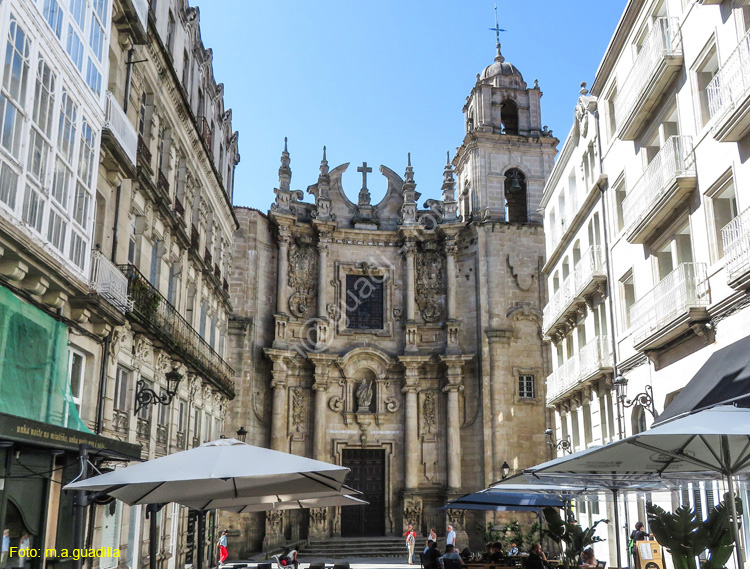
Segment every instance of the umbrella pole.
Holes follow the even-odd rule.
[[[157,569],[157,556],[158,530],[156,517],[158,512],[163,506],[165,504],[155,503],[147,504],[147,516],[149,520],[149,561],[150,569]]]
[[[738,565],[738,569],[743,569],[745,558],[744,549],[741,544],[738,523],[735,499],[735,494],[733,476],[728,473],[727,478],[729,494],[729,504],[732,517],[732,530],[735,541],[736,553]]]
[[[203,567],[204,556],[205,534],[205,511],[201,510],[198,516],[198,538],[197,542],[198,548],[198,552],[197,569],[202,569]]]
[[[620,552],[621,548],[620,529],[619,516],[618,489],[612,489],[613,498],[614,504],[614,515],[615,531],[616,553],[616,568],[620,567],[621,560],[621,556]]]

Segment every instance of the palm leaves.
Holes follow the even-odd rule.
[[[732,554],[734,543],[731,531],[730,509],[726,507],[727,493],[723,501],[710,510],[706,520],[701,520],[695,510],[684,505],[671,513],[652,503],[647,503],[650,528],[659,543],[670,551],[676,569],[695,569],[695,558],[708,550],[708,557],[704,569],[721,569]],[[738,512],[742,507],[741,500],[735,496]]]
[[[599,523],[610,523],[605,519],[596,521],[591,528],[583,528],[578,524],[564,521],[556,508],[547,507],[543,511],[548,526],[543,532],[560,546],[565,545],[563,553],[563,565],[566,569],[577,567],[579,557],[585,548],[597,542],[604,540],[595,534],[596,528]]]

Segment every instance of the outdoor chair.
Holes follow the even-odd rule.
[[[444,559],[443,561],[443,565],[444,569],[461,569],[461,565],[457,560],[451,559]]]
[[[597,569],[605,569],[607,564],[607,562],[605,561],[597,561]]]
[[[334,564],[333,569],[350,569],[350,564],[347,562],[341,562]]]
[[[325,563],[323,562],[314,562],[309,565],[309,569],[326,569]]]
[[[272,563],[268,562],[263,562],[265,563],[260,563],[256,565],[257,569],[273,569],[272,567]]]

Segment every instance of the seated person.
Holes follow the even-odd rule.
[[[548,566],[546,557],[539,543],[535,543],[532,547],[528,556],[526,565],[526,569],[543,569]]]
[[[490,543],[486,545],[486,549],[485,553],[482,554],[482,561],[485,562],[490,562],[495,552],[494,545],[494,543]]]
[[[515,542],[511,542],[508,554],[510,556],[515,556],[519,555],[519,549],[516,544]]]
[[[592,569],[597,567],[597,560],[592,549],[588,548],[584,550],[581,556],[580,566],[585,569]]]
[[[293,566],[298,569],[299,565],[299,562],[297,558],[298,553],[297,550],[293,549],[283,555],[279,557],[279,563],[283,566]]]
[[[428,540],[428,546],[422,556],[423,560],[424,569],[441,569],[441,564],[440,560],[441,554],[437,547],[437,543],[432,540]]]
[[[446,551],[444,555],[440,558],[442,562],[445,569],[451,569],[451,567],[459,567],[465,565],[461,557],[452,544],[448,544],[446,547]]]
[[[502,544],[499,542],[495,542],[493,545],[493,553],[489,561],[494,563],[498,563],[504,560],[506,556],[504,554],[502,550]]]
[[[464,562],[468,562],[469,561],[474,557],[474,553],[467,547],[466,547],[460,552],[460,556]]]

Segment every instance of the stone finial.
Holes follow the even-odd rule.
[[[290,162],[290,157],[287,146],[287,136],[284,139],[284,149],[281,156],[281,166],[279,169],[279,189],[283,191],[289,191],[292,172],[289,166]]]
[[[320,166],[320,176],[328,176],[329,172],[329,168],[328,163],[326,157],[326,146],[323,146],[323,155]]]
[[[586,83],[585,81],[580,83],[581,88],[579,91],[579,93],[583,96],[587,96],[589,92],[587,88],[587,81]]]
[[[498,42],[496,46],[497,50],[497,53],[494,59],[495,62],[502,63],[506,60],[505,59],[501,52],[501,44]]]
[[[535,89],[539,89],[539,84],[538,79],[535,79],[534,82],[534,87]]]
[[[416,185],[413,169],[411,164],[410,153],[407,153],[407,165],[404,177],[404,183],[402,187],[403,199],[403,204],[401,210],[401,223],[404,225],[415,225],[417,222],[417,201],[420,195],[415,189]]]
[[[443,201],[443,213],[444,221],[449,222],[457,221],[457,215],[458,205],[455,199],[455,189],[456,183],[455,181],[453,167],[450,161],[450,153],[447,151],[446,156],[447,159],[443,174],[444,180],[442,187]]]

